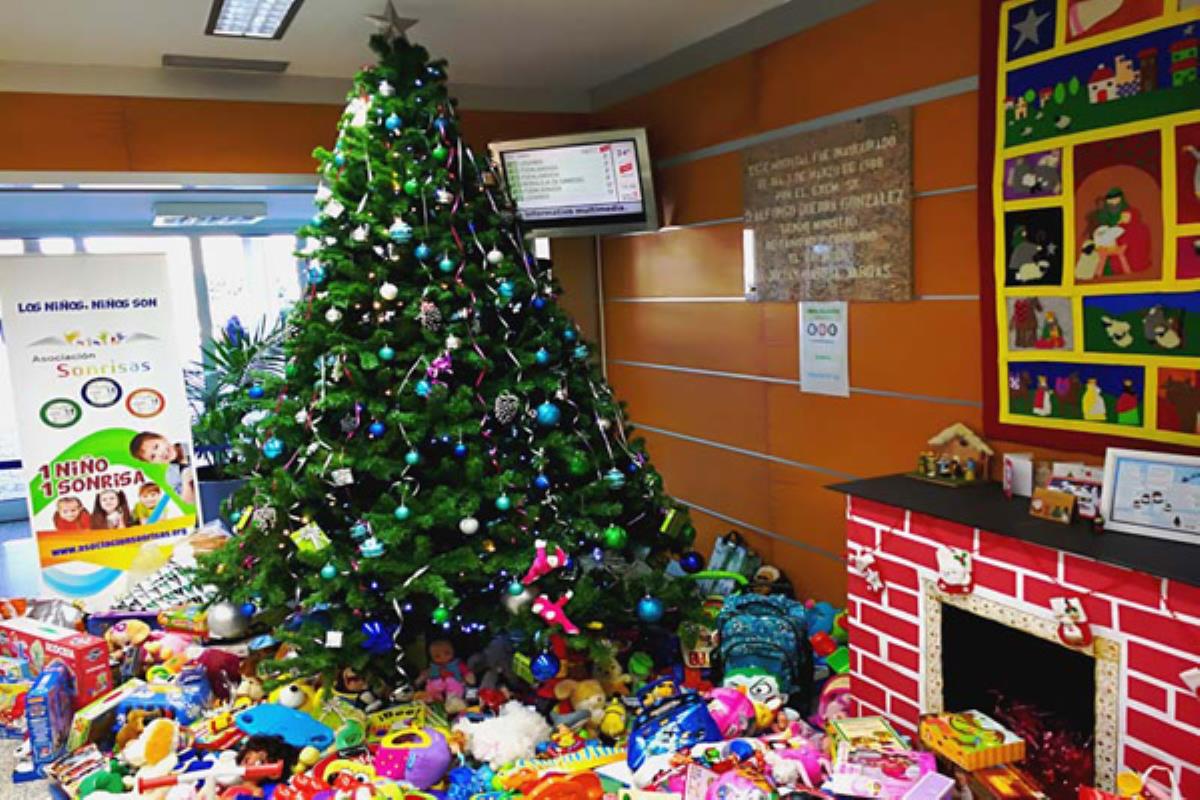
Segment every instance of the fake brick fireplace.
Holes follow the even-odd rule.
[[[898,476],[835,486],[847,494],[848,620],[852,690],[858,713],[886,715],[907,735],[915,737],[920,713],[943,710],[941,637],[943,607],[950,605],[1057,644],[1057,622],[1049,604],[1052,597],[1079,597],[1096,639],[1084,652],[1095,660],[1095,785],[1110,789],[1116,771],[1162,764],[1173,770],[1183,797],[1200,797],[1200,700],[1181,679],[1181,673],[1200,666],[1200,590],[1195,581],[1176,580],[1103,562],[1030,540],[1023,510],[995,516],[1006,535],[936,516],[938,493],[975,491],[932,487]],[[974,589],[967,595],[949,595],[938,589],[937,549],[943,545],[972,553]],[[1093,534],[1081,523],[1069,528],[1028,520],[1057,530],[1039,532],[1094,549]],[[884,587],[876,592],[855,568],[853,555],[870,552]],[[1200,563],[1200,547],[1170,551],[1173,562],[1190,555],[1187,578]],[[975,512],[964,494],[952,497],[960,521]],[[986,502],[1020,504],[1003,499],[997,487]],[[1159,545],[1155,540],[1139,539],[1149,554]],[[1103,550],[1131,543],[1110,539]],[[981,657],[1005,658],[1005,653],[980,653]],[[901,482],[884,488],[882,481]]]

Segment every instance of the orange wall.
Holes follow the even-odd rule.
[[[914,109],[914,225],[915,295],[959,298],[850,305],[851,386],[864,391],[843,399],[801,394],[795,384],[694,374],[615,363],[633,361],[797,381],[797,308],[791,304],[728,302],[620,302],[629,299],[728,297],[742,294],[741,222],[604,239],[602,249],[609,376],[636,422],[676,434],[645,433],[652,458],[663,471],[668,491],[680,498],[784,537],[784,542],[742,531],[786,572],[801,593],[835,601],[845,596],[845,570],[836,560],[844,551],[844,498],[823,488],[846,474],[863,477],[908,470],[928,436],[956,420],[982,430],[976,192],[972,189],[933,196],[927,193],[976,184],[977,96],[973,91],[920,105]],[[864,8],[596,114],[598,125],[647,125],[653,153],[657,160],[971,76],[978,64],[979,4],[962,0],[880,0]],[[656,177],[667,225],[679,225],[741,217],[741,155],[735,152],[660,169]],[[705,544],[716,534],[737,526],[701,513],[697,520]]]
[[[332,146],[342,107],[333,105],[18,93],[0,93],[0,170],[27,171],[129,171],[280,173],[313,173],[315,166],[310,154],[317,145]],[[495,139],[547,135],[582,128],[586,117],[573,114],[467,111],[460,112],[465,133],[475,148]]]

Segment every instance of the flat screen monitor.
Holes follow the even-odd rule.
[[[562,236],[654,230],[659,227],[645,129],[628,129],[493,143],[491,149],[494,159],[500,167],[509,192],[515,202],[518,216],[529,233],[536,236]]]

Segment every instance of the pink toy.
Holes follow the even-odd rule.
[[[723,774],[713,783],[709,787],[704,800],[771,800],[778,795],[771,787],[753,779],[746,774],[734,770]]]
[[[569,590],[556,602],[551,602],[548,596],[544,594],[538,596],[531,606],[531,611],[540,616],[548,625],[560,625],[566,634],[578,634],[581,630],[567,617],[564,607],[574,594]]]
[[[527,573],[522,580],[523,585],[530,585],[540,578],[561,567],[566,563],[567,554],[561,547],[556,546],[553,553],[547,554],[547,541],[535,539],[535,557]]]
[[[713,689],[708,695],[708,709],[725,739],[736,738],[750,731],[756,717],[753,703],[746,695],[736,689],[723,687]]]
[[[404,781],[420,789],[428,789],[441,780],[446,773],[452,760],[452,755],[446,738],[435,729],[410,727],[389,733],[380,744],[374,760],[375,771],[378,776],[398,781]]]

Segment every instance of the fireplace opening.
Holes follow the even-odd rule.
[[[1050,797],[1075,799],[1080,781],[1091,785],[1094,769],[1096,662],[1091,656],[944,603],[942,607],[943,694],[944,708],[949,711],[981,710],[1027,740],[1025,769],[1040,781]]]

